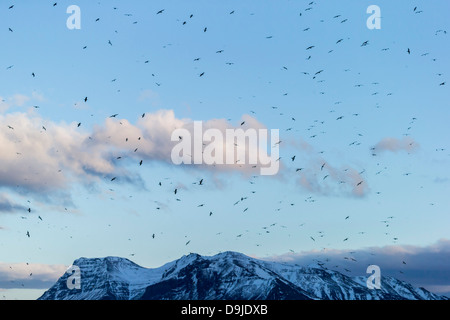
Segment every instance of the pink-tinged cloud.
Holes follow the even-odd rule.
[[[409,153],[416,151],[420,147],[418,143],[412,138],[408,136],[401,139],[394,138],[390,137],[384,138],[380,141],[371,149],[374,152],[371,152],[375,154],[386,151],[394,152],[405,151]]]
[[[305,190],[312,193],[329,196],[345,196],[364,197],[370,190],[367,179],[359,172],[355,169],[351,167],[345,166],[336,167],[325,159],[316,157],[310,160],[309,164],[303,169],[295,173],[299,176],[296,181],[299,186]]]
[[[15,289],[13,288],[22,289],[26,288],[29,289],[46,289],[52,285],[61,275],[65,273],[68,267],[63,265],[52,265],[29,263],[10,263],[0,262],[0,289]]]
[[[70,202],[70,197],[63,193],[69,190],[74,182],[89,185],[104,181],[108,182],[115,178],[116,183],[128,182],[145,186],[137,170],[133,171],[125,165],[131,161],[137,163],[151,161],[159,161],[173,166],[171,155],[172,149],[177,142],[171,140],[172,132],[178,128],[192,129],[193,120],[176,118],[172,110],[162,110],[152,113],[145,113],[144,117],[139,116],[135,124],[126,119],[114,118],[106,118],[104,122],[95,126],[91,131],[86,131],[76,123],[54,122],[40,117],[34,109],[26,113],[16,113],[0,114],[0,187],[13,189],[17,192],[30,192],[44,196],[51,194],[58,194],[57,198],[65,199]],[[213,119],[204,122],[204,128],[214,128],[223,131],[229,128],[251,127],[260,128],[265,127],[251,116],[244,115],[242,119],[246,125],[231,125],[228,121],[221,119]],[[255,168],[237,163],[235,164],[218,166],[201,164],[194,166],[200,170],[208,170],[212,172],[234,171],[244,173],[255,172]],[[256,150],[247,150],[248,153]]]

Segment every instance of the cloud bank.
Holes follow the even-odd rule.
[[[264,258],[265,260],[280,261],[302,265],[303,266],[318,263],[329,269],[335,270],[351,276],[367,276],[366,272],[367,266],[374,264],[379,266],[381,270],[381,276],[388,275],[407,282],[417,287],[422,287],[434,293],[444,295],[450,297],[450,240],[446,239],[442,239],[431,245],[423,247],[408,245],[392,245],[381,247],[372,247],[355,250],[334,250],[312,251],[296,253],[292,253]]]

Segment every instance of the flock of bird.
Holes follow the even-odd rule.
[[[312,143],[326,133],[326,124],[330,121],[344,121],[348,118],[355,118],[360,116],[360,111],[347,114],[333,115],[329,118],[315,121],[305,129],[305,135]],[[297,226],[288,226],[276,223],[260,226],[255,235],[264,236],[280,228],[285,232],[289,228],[291,233],[302,232],[303,223]],[[249,189],[249,194],[229,202],[231,207],[236,208],[240,207],[239,211],[244,214],[251,210],[250,206],[245,203],[258,192],[255,189]],[[327,70],[325,68],[312,71],[302,71],[301,75],[325,87]],[[372,98],[381,95],[390,96],[395,93],[389,91],[383,92],[379,89],[380,85],[376,80],[369,84],[360,83],[352,84],[355,91],[367,86],[370,88]],[[173,186],[173,182],[166,182],[162,180],[155,182],[157,188],[163,189],[167,185],[172,185],[170,191],[173,195],[175,201],[182,202],[186,187]],[[305,165],[297,166],[299,155],[292,154],[287,157],[288,161],[293,167],[288,167],[292,172],[292,176],[297,177],[308,169]],[[321,159],[314,170],[320,175],[322,183],[331,179],[327,161]],[[197,188],[212,188],[214,184],[205,177],[189,182]],[[196,207],[212,219],[216,210],[210,205],[206,203],[199,203]],[[317,49],[316,45],[310,45],[304,48],[306,64],[315,58],[314,53]],[[296,206],[296,201],[288,200],[280,200],[275,211],[287,210],[283,205],[287,202],[287,208]],[[325,231],[318,231],[307,236],[314,244],[325,237]],[[361,132],[357,132],[354,140],[348,142],[347,147],[355,147],[363,144],[359,139],[365,135]],[[297,15],[301,18],[314,8],[316,2],[312,1]],[[286,117],[282,107],[272,105],[269,110],[282,117]],[[292,125],[284,130],[291,131],[297,129],[295,115],[288,116]],[[394,221],[394,216],[390,216],[381,221],[387,230]],[[413,116],[403,135],[408,136],[417,119]],[[331,18],[342,24],[347,23],[349,19],[337,14]],[[362,188],[366,182],[364,178],[355,182],[351,189]],[[311,204],[319,201],[311,195],[309,195],[302,201]],[[257,183],[259,177],[253,174],[249,180],[251,188]],[[350,38],[339,38],[334,42],[334,46],[340,46]],[[162,201],[155,201],[156,205],[155,209],[159,211],[166,206]],[[28,215],[22,215],[22,219],[33,218],[32,207],[27,209]],[[190,19],[194,19],[195,14],[190,13],[187,20],[182,19],[181,26],[186,25]],[[236,239],[242,238],[246,234],[252,232],[248,229],[237,234]],[[398,237],[386,231],[385,235],[391,237],[394,243],[398,242]],[[448,34],[446,30],[439,29],[435,32],[435,36]],[[370,40],[366,40],[360,44],[361,49],[371,45]],[[153,13],[158,16],[164,16],[166,9],[161,9]],[[318,260],[318,265],[331,267],[327,261]],[[356,258],[350,255],[343,258],[348,261],[357,262]],[[109,183],[113,183],[119,180],[117,176],[107,178]],[[411,55],[415,53],[409,48],[404,48],[404,54]],[[436,84],[441,87],[447,85],[445,80],[439,80]],[[415,14],[420,14],[424,12],[416,7],[411,10]],[[203,78],[207,77],[206,71],[201,71],[196,75]],[[351,221],[352,215],[345,213],[344,221]],[[192,241],[186,235],[184,245],[188,246]],[[343,236],[341,241],[346,242],[354,236]],[[24,235],[30,239],[33,233],[27,230]],[[195,57],[192,61],[197,64],[203,57]],[[151,232],[151,240],[158,238],[157,233]],[[138,159],[136,166],[144,165],[143,159]],[[385,165],[383,169],[377,168],[377,175],[388,168]],[[37,79],[39,75],[30,70],[30,75]],[[83,102],[88,103],[88,96],[80,97]],[[303,32],[311,31],[311,26],[303,28]],[[113,47],[113,42],[108,39],[104,42]],[[342,101],[335,101],[334,108],[343,103]],[[108,118],[117,118],[120,114],[114,113]],[[222,54],[224,49],[215,50],[215,54]],[[372,156],[377,157],[376,149],[372,148]],[[280,66],[283,71],[289,71],[288,66]],[[339,112],[334,109],[329,110],[329,115]],[[368,231],[358,231],[358,235],[365,235]],[[260,111],[250,110],[249,113],[256,115]],[[327,50],[327,54],[332,54],[336,48]],[[226,13],[230,15],[236,14],[235,9]],[[380,50],[384,52],[390,51],[389,46]],[[207,25],[200,32],[209,32]],[[8,130],[16,130],[13,126],[7,125]],[[11,70],[15,65],[9,65],[5,70]],[[14,32],[13,25],[7,29],[12,33]],[[14,10],[14,5],[9,5],[8,10]],[[320,95],[326,94],[325,89],[321,89]],[[363,178],[365,169],[358,173]],[[265,37],[269,41],[274,37],[270,35]],[[430,54],[426,52],[419,55],[425,57]],[[161,82],[154,82],[157,87],[161,86]],[[77,121],[77,128],[81,127],[82,123]],[[444,75],[440,73],[436,76],[441,79]],[[45,221],[39,214],[38,221]],[[227,61],[227,65],[231,66],[235,63]],[[146,113],[141,113],[139,117],[144,118]],[[116,160],[120,160],[123,156],[117,155]],[[132,16],[132,13],[124,13],[125,16]],[[81,50],[87,50],[88,46],[83,46]],[[55,2],[51,6],[55,7],[59,4]],[[113,78],[110,82],[116,82],[117,78]],[[295,253],[294,249],[289,249],[290,253]],[[99,22],[101,18],[96,18],[95,22]],[[239,124],[245,126],[245,120]],[[322,154],[326,151],[319,151],[318,154]],[[349,181],[338,181],[343,184]],[[376,104],[376,108],[380,108],[380,104]],[[404,176],[411,175],[407,171]],[[260,247],[261,242],[254,245]],[[402,265],[406,265],[406,261],[402,261]],[[435,151],[445,151],[441,148]],[[148,65],[149,60],[143,62]],[[350,72],[350,68],[343,71]],[[41,128],[46,131],[45,125]],[[382,191],[377,191],[378,196]],[[224,234],[220,231],[217,235]],[[114,10],[120,9],[114,6]],[[133,20],[133,24],[139,23]],[[37,109],[41,106],[33,106]],[[276,144],[282,144],[281,140]],[[340,265],[334,265],[337,269]],[[345,272],[351,272],[348,268]],[[134,153],[139,149],[135,148]]]

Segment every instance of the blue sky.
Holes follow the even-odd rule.
[[[448,14],[450,6],[446,1],[326,1],[261,1],[213,1],[114,1],[102,2],[80,1],[30,1],[11,1],[0,6],[1,61],[0,66],[0,171],[0,266],[28,263],[47,271],[46,266],[67,266],[80,257],[122,256],[148,267],[156,267],[190,252],[211,255],[228,249],[263,258],[321,252],[325,248],[341,252],[371,248],[433,248],[438,243],[445,247],[449,236],[449,98],[448,81],[450,48]],[[234,166],[219,168],[207,166],[174,166],[170,158],[170,133],[176,125],[187,126],[194,120],[237,129],[244,118],[251,125],[280,130],[280,172],[275,176],[266,176]],[[6,298],[37,298],[36,285],[20,286],[1,291]],[[74,4],[81,8],[81,30],[68,30],[66,7]],[[367,6],[374,4],[381,8],[381,30],[366,28]],[[433,279],[434,290],[450,292],[448,279]],[[358,189],[354,181],[365,181]]]

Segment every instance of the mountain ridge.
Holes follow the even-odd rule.
[[[69,289],[67,283],[71,276],[68,272],[61,276],[55,284],[37,300],[423,300],[448,300],[448,298],[434,294],[422,288],[416,288],[406,282],[387,276],[381,276],[381,289],[367,289],[365,277],[350,277],[339,272],[321,267],[300,266],[287,263],[267,261],[255,259],[238,252],[228,251],[211,256],[202,256],[196,253],[189,254],[156,268],[141,267],[129,259],[111,256],[100,258],[77,258],[72,265],[80,268],[81,289]]]

